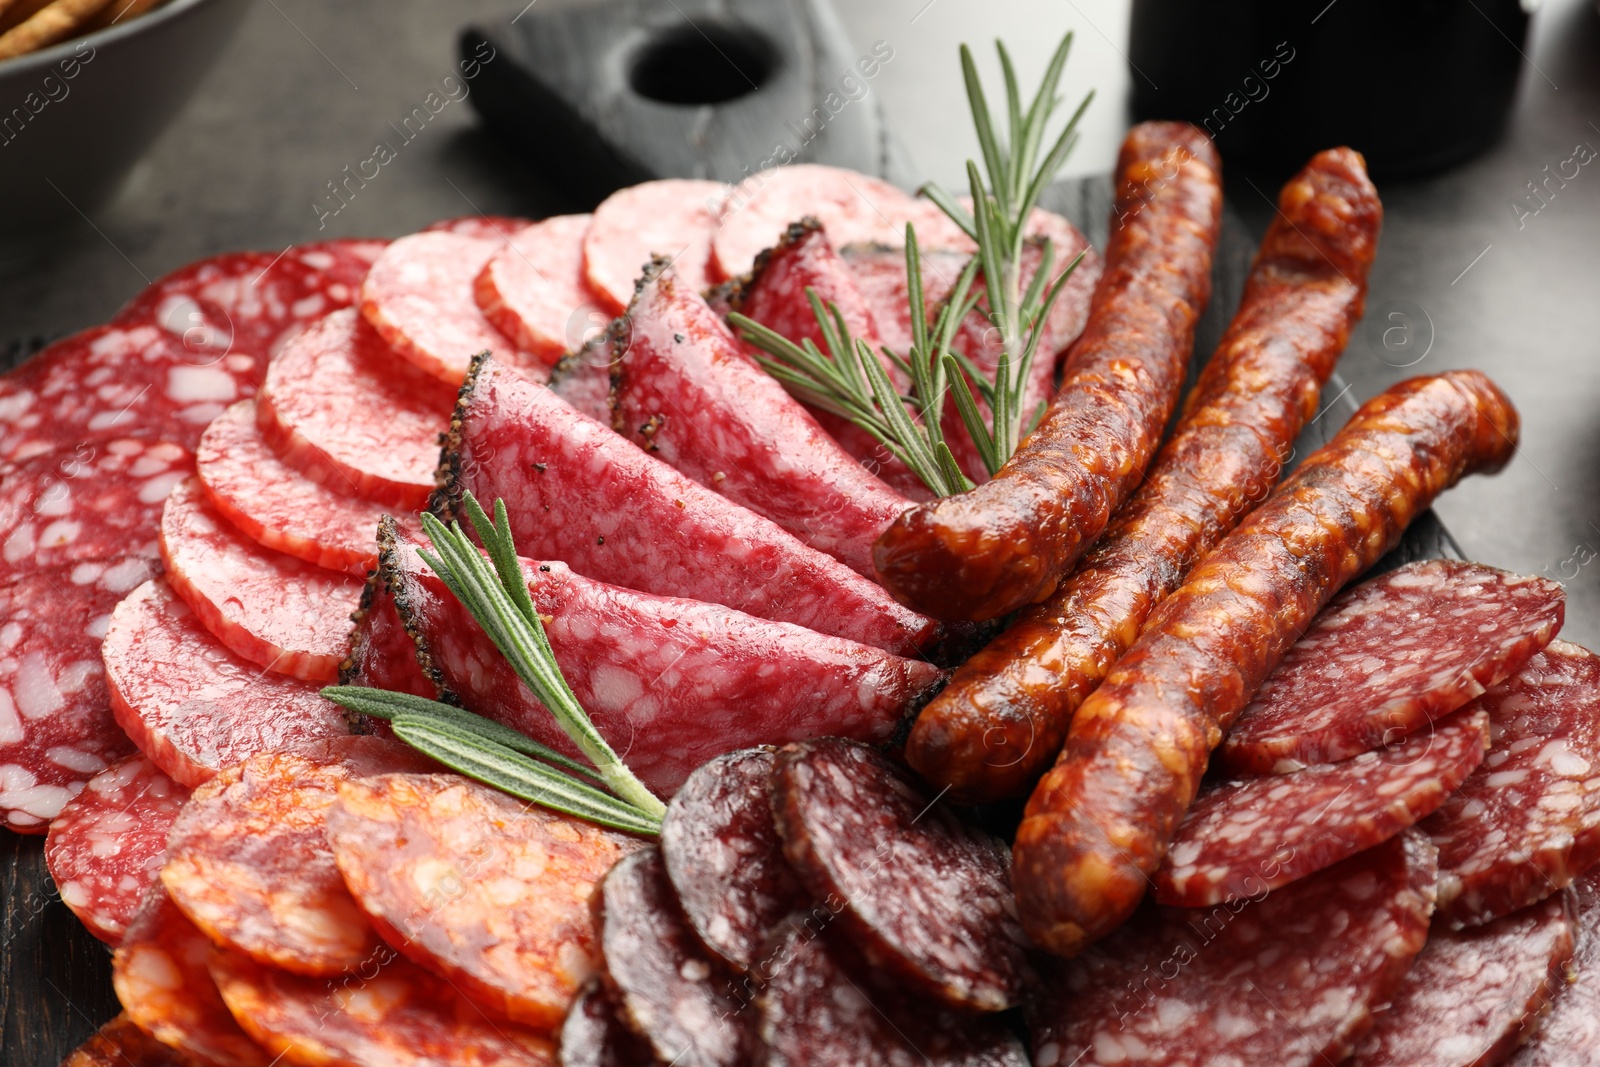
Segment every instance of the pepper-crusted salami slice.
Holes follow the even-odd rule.
[[[574,1000],[559,1033],[559,1062],[562,1067],[629,1067],[651,1061],[651,1054],[635,1035],[618,1019],[615,1006],[601,983],[594,979]]]
[[[461,395],[446,445],[436,506],[453,511],[468,491],[485,503],[503,497],[520,551],[536,558],[562,560],[591,578],[655,594],[704,600],[898,652],[912,651],[932,641],[937,624],[898,605],[878,586],[783,531],[777,525],[704,488],[572,408],[547,389],[486,358],[476,362]]]
[[[1049,410],[996,477],[973,491],[927,504],[901,517],[878,541],[874,558],[881,578],[900,600],[944,619],[995,619],[1053,591],[1064,572],[1103,531],[1113,511],[1138,484],[1179,396],[1197,319],[1209,297],[1211,256],[1221,227],[1220,160],[1204,132],[1182,123],[1144,123],[1131,130],[1121,152],[1111,238],[1087,327],[1069,357],[1069,369]]]
[[[1364,405],[1329,444],[1318,450],[1208,555],[1152,615],[1137,640],[1077,712],[1057,764],[1036,786],[1016,836],[1014,873],[1021,917],[1035,944],[1069,955],[1111,930],[1133,911],[1193,799],[1213,748],[1268,674],[1333,594],[1397,543],[1406,526],[1436,495],[1470,472],[1496,469],[1510,459],[1518,434],[1518,416],[1505,395],[1480,373],[1461,371],[1404,381]]]
[[[1441,879],[1439,897],[1441,916],[1456,926],[1480,924],[1517,910],[1565,887],[1600,858],[1600,657],[1578,646],[1558,640],[1532,658],[1520,673],[1490,689],[1477,703],[1489,713],[1492,745],[1481,766],[1436,813],[1420,824],[1440,849]]]
[[[410,510],[423,507],[432,488],[439,434],[447,429],[453,389],[396,358],[369,324],[352,308],[328,315],[292,341],[271,364],[257,404],[258,422],[266,439],[288,463],[330,484],[390,505]]]
[[[753,1022],[732,993],[730,983],[681,917],[659,852],[652,848],[632,854],[615,865],[593,896],[597,933],[604,960],[604,982],[627,1026],[644,1039],[659,1062],[698,1067],[747,1063],[748,1032]]]
[[[1506,1062],[1513,1067],[1584,1067],[1600,1055],[1600,867],[1577,879],[1575,886],[1577,901],[1577,946],[1561,982],[1552,983],[1551,1002],[1539,1028],[1529,1041]]]
[[[740,352],[732,335],[700,296],[658,271],[659,263],[647,272],[629,309],[629,341],[611,367],[614,426],[620,432],[695,481],[769,519],[806,544],[836,558],[864,576],[872,578],[871,545],[879,532],[912,504],[874,476],[843,450],[778,382]]]
[[[236,654],[267,669],[311,681],[334,681],[345,653],[350,616],[358,604],[363,583],[346,573],[329,570],[264,548],[232,528],[210,504],[198,480],[191,478],[174,489],[166,504],[161,525],[161,542],[167,581],[217,639]]]
[[[382,515],[394,509],[340,490],[337,478],[333,484],[320,483],[279,459],[266,443],[257,424],[254,402],[246,401],[233,406],[209,426],[201,440],[196,458],[196,471],[211,505],[234,526],[261,545],[329,569],[363,575],[376,559],[376,527]]]
[[[124,1012],[106,1023],[64,1060],[61,1067],[197,1067],[196,1062],[187,1055],[160,1043],[140,1029]]]
[[[135,749],[111,713],[100,647],[113,609],[129,589],[148,579],[155,566],[141,556],[45,568],[0,583],[0,763],[0,818],[11,831],[41,834],[83,784]]]
[[[157,579],[135,589],[113,610],[102,650],[112,712],[125,733],[156,765],[181,784],[194,788],[223,768],[256,754],[349,733],[340,709],[320,696],[316,685],[264,670],[235,656],[214,639],[164,581]]]
[[[775,761],[772,748],[755,748],[732,752],[708,761],[688,777],[669,805],[662,824],[660,845],[665,865],[687,920],[706,947],[740,971],[748,972],[758,962],[760,950],[778,921],[805,901],[806,895],[784,857],[772,812],[772,777]]]
[[[399,743],[374,737],[346,737],[295,752],[262,753],[224,770],[197,789],[172,826],[162,881],[173,900],[213,942],[267,964],[307,975],[332,975],[353,970],[374,958],[379,938],[345,885],[325,833],[326,818],[342,783],[362,777],[430,768],[430,762]]]
[[[723,184],[711,181],[670,179],[642,183],[616,191],[597,207],[583,241],[586,281],[612,314],[620,314],[632,299],[635,282],[655,255],[671,259],[674,274],[686,288],[701,291],[711,284],[711,240],[725,193]]]
[[[1191,808],[1154,880],[1154,897],[1163,904],[1193,908],[1253,897],[1320,870],[1397,834],[1437,809],[1482,761],[1488,741],[1488,715],[1481,711],[1465,711],[1439,724],[1436,729],[1409,736],[1391,747],[1338,763],[1316,765],[1289,774],[1224,782],[1201,793]]]
[[[1223,766],[1244,772],[1269,773],[1281,766],[1342,760],[1391,742],[1452,711],[1513,674],[1552,639],[1564,621],[1565,593],[1557,583],[1454,560],[1430,560],[1407,565],[1349,590],[1330,605],[1286,655],[1230,730],[1218,754]]]
[[[1339,1062],[1373,1025],[1373,1013],[1389,1000],[1427,939],[1437,871],[1433,849],[1417,834],[1407,833],[1303,880],[1254,900],[1210,909],[1147,908],[1104,942],[1070,961],[1056,963],[1041,992],[1027,1008],[1036,1066],[1103,1065],[1231,1064],[1268,1063],[1296,1067]]]
[[[448,983],[384,949],[381,964],[357,974],[333,978],[313,978],[271,968],[234,953],[222,952],[213,955],[209,968],[226,1005],[254,1039],[283,1062],[324,1067],[454,1067],[553,1067],[556,1061],[550,1039],[535,1031],[488,1016],[452,989]]]
[[[428,225],[420,232],[429,233],[442,232],[462,235],[479,239],[504,242],[510,239],[510,235],[529,225],[530,220],[523,218],[482,213],[439,220]]]
[[[1576,935],[1576,894],[1570,890],[1482,927],[1460,932],[1436,927],[1386,1010],[1377,1014],[1374,1030],[1364,1039],[1351,1062],[1356,1067],[1483,1067],[1500,1062],[1538,1028],[1541,1018],[1565,978],[1565,969],[1573,954]]]
[[[1016,1003],[1028,973],[1024,939],[1014,914],[1005,846],[925,795],[899,770],[867,746],[833,738],[787,746],[780,753],[774,781],[773,809],[786,856],[813,897],[826,903],[874,964],[886,968],[914,988],[954,1007],[996,1012]]]
[[[45,860],[61,898],[92,934],[111,945],[118,944],[165,859],[167,832],[189,793],[143,756],[135,754],[120,761],[91,779],[51,823],[45,846]]]
[[[1279,210],[1258,254],[1239,310],[1187,401],[1178,426],[1135,496],[1119,510],[1103,538],[1047,600],[1022,608],[1007,630],[959,669],[946,689],[921,715],[907,743],[907,759],[923,774],[965,800],[990,801],[1022,793],[1041,775],[1059,750],[1074,712],[1133,640],[1157,604],[1180,584],[1189,568],[1271,490],[1303,424],[1315,414],[1318,395],[1361,312],[1381,221],[1381,206],[1359,156],[1346,148],[1320,153],[1280,193]]]
[[[356,685],[402,692],[431,699],[439,696],[439,688],[419,662],[419,653],[423,652],[399,615],[390,583],[376,569],[369,575],[359,610],[351,617],[356,624],[350,636],[350,654],[340,667],[341,684]]]
[[[585,333],[603,317],[584,275],[583,243],[593,216],[580,214],[550,217],[512,233],[511,240],[488,260],[474,280],[474,297],[487,320],[520,349],[553,366],[563,355],[581,348]]]
[[[125,1012],[138,1026],[158,1040],[217,1067],[268,1067],[271,1057],[239,1027],[220,996],[206,966],[213,947],[174,904],[159,885],[152,886],[114,956],[112,981]]]

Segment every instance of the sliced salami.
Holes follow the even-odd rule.
[[[654,256],[667,257],[678,280],[688,289],[703,290],[711,284],[711,241],[727,187],[712,181],[672,179],[640,183],[615,192],[598,206],[582,243],[587,283],[611,314],[621,314],[633,297],[635,283]]]
[[[106,1023],[63,1061],[62,1067],[197,1067],[196,1061],[186,1055],[159,1042],[142,1031],[124,1012]]]
[[[709,601],[897,652],[913,651],[935,639],[937,624],[898,605],[880,587],[831,558],[804,545],[769,521],[702,487],[571,407],[550,391],[487,358],[468,379],[446,445],[441,502],[454,509],[468,491],[485,503],[503,497],[520,551],[537,558],[562,560],[589,577],[650,593]]]
[[[760,951],[778,922],[807,898],[784,856],[772,814],[773,749],[764,747],[735,751],[708,761],[690,775],[670,803],[662,825],[660,845],[665,865],[687,920],[705,946],[737,970],[748,973],[758,961]]]
[[[394,596],[387,581],[375,570],[368,580],[350,639],[350,654],[341,666],[341,683],[402,692],[433,699],[439,695],[439,688],[423,669],[419,659],[419,648],[398,612]]]
[[[1056,963],[1028,1012],[1036,1067],[1267,1063],[1292,1067],[1339,1062],[1372,1027],[1374,1013],[1390,1000],[1428,936],[1437,869],[1433,850],[1421,836],[1409,832],[1257,900],[1199,910],[1147,907],[1117,931],[1073,959]]]
[[[1030,1062],[1020,1043],[998,1018],[984,1018],[912,1004],[906,999],[874,988],[869,980],[870,968],[860,964],[836,936],[820,935],[799,916],[783,925],[764,956],[763,968],[771,971],[758,997],[760,1039],[764,1049],[763,1064],[778,1067],[1022,1067]]]
[[[503,241],[510,240],[508,236],[529,225],[530,220],[512,216],[477,214],[439,220],[428,225],[421,231],[426,233],[443,232],[490,240]]]
[[[325,835],[325,820],[342,783],[361,777],[430,767],[428,761],[400,743],[372,737],[346,737],[294,752],[265,752],[227,768],[197,789],[174,823],[168,841],[168,860],[161,873],[162,882],[176,904],[213,942],[262,962],[300,974],[333,976],[369,963],[378,949],[379,937],[346,888]]]
[[[349,733],[339,708],[323,698],[314,684],[263,670],[235,656],[214,639],[164,581],[158,579],[141,585],[114,609],[102,651],[113,714],[125,733],[156,765],[181,784],[194,788],[222,769],[257,754]]]
[[[872,311],[882,342],[896,352],[906,353],[912,342],[908,297],[909,287],[901,238],[892,243],[840,245],[840,254]],[[930,317],[936,316],[939,303],[951,292],[970,256],[965,252],[936,249],[920,243],[919,267]]]
[[[562,1067],[633,1067],[651,1060],[651,1053],[619,1019],[614,1004],[602,985],[596,980],[587,985],[573,1002],[559,1033],[559,1062]]]
[[[338,978],[311,978],[268,967],[234,953],[221,952],[211,958],[211,973],[229,1009],[258,1043],[283,1062],[371,1067],[443,1067],[460,1064],[472,1067],[553,1067],[556,1061],[550,1040],[540,1033],[488,1016],[454,991],[446,981],[423,970],[385,949],[381,965]]]
[[[418,510],[426,504],[438,458],[438,436],[447,429],[454,389],[397,359],[369,324],[352,308],[326,316],[287,345],[271,365],[257,404],[258,423],[269,443],[290,464],[337,488],[403,509]]]
[[[524,573],[563,675],[601,734],[619,751],[627,751],[629,768],[650,788],[669,796],[698,765],[721,753],[759,743],[841,734],[877,741],[887,740],[896,722],[934,687],[943,674],[928,663],[897,657],[872,647],[749,616],[718,605],[649,595],[588,580],[561,564],[523,561]],[[578,753],[547,710],[535,702],[462,604],[413,553],[398,548],[384,560],[385,578],[435,680],[469,707],[573,756]]]
[[[1479,1067],[1499,1063],[1535,1032],[1553,997],[1565,982],[1565,970],[1572,957],[1577,933],[1575,892],[1569,889],[1545,901],[1481,927],[1463,931],[1435,929],[1386,1010],[1377,1014],[1374,1030],[1364,1039],[1351,1062],[1356,1067]]]
[[[1600,1057],[1600,869],[1593,869],[1575,882],[1578,904],[1576,952],[1568,965],[1564,983],[1557,984],[1542,1024],[1527,1043],[1506,1062],[1513,1067],[1586,1067]]]
[[[1563,622],[1565,596],[1558,583],[1455,560],[1432,560],[1409,564],[1353,588],[1335,600],[1285,656],[1230,731],[1219,752],[1220,763],[1236,772],[1265,773],[1311,763],[1338,761],[1385,745],[1456,709],[1515,672],[1554,637]]]
[[[111,945],[118,944],[165,859],[167,833],[189,793],[143,756],[135,754],[120,761],[91,779],[51,823],[45,846],[45,860],[61,898],[92,934]]]
[[[99,649],[112,610],[128,589],[147,579],[154,569],[150,560],[135,557],[44,568],[0,583],[0,820],[12,831],[41,834],[83,784],[135,749],[111,715]]]
[[[211,505],[199,480],[191,478],[174,489],[166,504],[161,525],[161,541],[168,582],[218,641],[243,658],[270,670],[310,681],[334,682],[345,654],[351,614],[358,607],[363,583],[357,578],[266,549],[233,528]]]
[[[113,958],[113,985],[127,1015],[140,1028],[161,1042],[216,1067],[267,1067],[271,1058],[236,1024],[208,972],[207,961],[212,951],[210,944],[158,886],[152,886]]]
[[[335,484],[324,484],[283,462],[268,446],[257,424],[254,402],[244,401],[231,407],[207,428],[196,455],[196,471],[211,505],[236,528],[263,546],[329,569],[363,575],[376,560],[376,525],[383,514],[393,509],[342,490]]]
[[[1538,901],[1568,885],[1600,857],[1600,656],[1568,642],[1554,642],[1528,662],[1520,673],[1490,689],[1478,702],[1489,714],[1492,745],[1481,766],[1443,806],[1420,825],[1440,849],[1439,909],[1442,917],[1455,926],[1482,924]]]
[[[1385,749],[1337,763],[1315,765],[1293,773],[1222,782],[1201,793],[1190,809],[1154,880],[1155,896],[1162,904],[1196,907],[1252,898],[1318,871],[1398,834],[1432,812],[1482,763],[1489,736],[1487,712],[1467,710]]]
[[[597,338],[581,350],[563,358],[553,370],[549,384],[552,392],[589,418],[608,425],[612,417],[610,405],[610,367],[614,345],[609,332],[604,336]]]
[[[778,757],[773,808],[787,858],[812,897],[824,903],[871,961],[938,1002],[969,1010],[997,1011],[1016,1004],[1029,973],[1023,936],[1014,914],[1008,852],[1002,844],[923,793],[906,773],[866,746],[834,738],[786,746]]]
[[[548,1031],[557,1028],[581,984],[596,971],[598,960],[588,901],[596,885],[617,860],[642,846],[641,841],[538,806],[531,806],[458,775],[393,774],[343,784],[326,823],[328,839],[349,891],[393,946],[493,1012]]]
[[[579,350],[588,339],[585,334],[609,324],[609,317],[599,309],[585,277],[583,243],[593,216],[582,214],[551,217],[512,233],[511,240],[488,260],[474,281],[474,295],[485,318],[520,349],[553,366],[565,354]]]
[[[692,1067],[744,1064],[752,1019],[731,992],[731,984],[683,921],[659,851],[653,848],[632,854],[614,866],[593,898],[597,929],[605,965],[604,980],[624,1022],[647,1043],[658,1061]]]

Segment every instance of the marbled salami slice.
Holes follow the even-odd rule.
[[[366,776],[430,769],[431,763],[399,742],[355,735],[292,751],[262,753],[225,769],[198,789],[178,816],[168,838],[168,858],[160,878],[175,903],[215,943],[270,965],[307,975],[332,975],[352,971],[374,959],[380,938],[346,888],[325,833],[327,815],[343,783]]]
[[[113,958],[113,985],[126,1013],[140,1028],[162,1042],[215,1067],[267,1067],[272,1058],[239,1027],[219,994],[206,966],[213,948],[157,884],[151,888]]]
[[[134,752],[134,746],[112,715],[100,650],[112,611],[129,589],[148,579],[155,569],[152,561],[138,556],[39,569],[27,575],[0,582],[0,818],[9,829],[24,833],[43,833],[73,795],[110,764]]]
[[[531,806],[459,775],[392,774],[343,784],[327,819],[327,836],[340,871],[355,900],[393,946],[493,1012],[548,1031],[558,1027],[579,987],[596,969],[598,960],[588,900],[597,884],[618,859],[643,846],[640,840],[537,806]]]
[[[220,952],[211,957],[210,972],[228,1008],[255,1040],[282,1062],[332,1067],[554,1067],[554,1048],[544,1034],[486,1015],[442,980],[384,949],[380,966],[366,968],[361,974],[329,979],[307,977],[268,967],[234,953]]]
[[[1017,1003],[1028,973],[1023,934],[1014,914],[1008,852],[1002,844],[924,794],[906,773],[868,747],[835,737],[785,747],[778,756],[773,808],[787,858],[813,898],[825,902],[869,959],[922,993],[954,1007],[996,1012]]]
[[[90,780],[51,823],[45,846],[46,863],[62,900],[95,936],[113,946],[118,944],[165,859],[167,833],[189,793],[142,755],[135,754],[121,760]]]
[[[750,972],[772,930],[783,917],[805,902],[806,894],[785,859],[772,814],[772,776],[776,758],[770,746],[736,751],[711,759],[691,774],[669,804],[662,826],[660,845],[665,865],[687,920],[706,947],[740,972]]]
[[[574,1000],[559,1033],[559,1062],[562,1067],[631,1067],[651,1061],[651,1053],[617,1016],[615,1005],[599,980],[592,980]]]
[[[161,546],[169,583],[217,640],[241,657],[270,670],[310,681],[334,682],[345,654],[351,614],[358,606],[363,583],[357,578],[266,549],[233,528],[211,505],[199,480],[191,478],[174,489],[166,504],[161,525]]]
[[[423,228],[423,233],[443,232],[490,240],[503,241],[509,240],[510,235],[530,224],[530,220],[520,217],[480,214],[437,220]]]
[[[1338,761],[1385,745],[1456,709],[1515,672],[1554,637],[1564,618],[1565,594],[1557,583],[1456,560],[1432,560],[1409,564],[1352,588],[1328,606],[1272,673],[1231,730],[1219,751],[1221,765],[1245,773],[1269,773],[1303,764]]]
[[[341,489],[408,510],[422,509],[431,490],[438,457],[438,437],[447,427],[454,389],[395,357],[370,325],[352,308],[329,314],[288,344],[271,365],[257,403],[258,422],[267,441],[289,464]]]
[[[1434,849],[1419,835],[1409,832],[1259,899],[1207,909],[1144,908],[1120,929],[1071,960],[1056,963],[1028,1011],[1036,1067],[1172,1065],[1226,1065],[1258,1063],[1297,1067],[1339,1062],[1373,1026],[1373,1013],[1389,1001],[1427,939],[1437,871]]]
[[[350,654],[341,665],[340,675],[341,683],[402,692],[431,699],[439,696],[439,688],[419,662],[419,649],[400,616],[388,582],[375,570],[368,579],[360,607],[353,618],[356,624],[350,636]]]
[[[1510,913],[1562,889],[1600,858],[1600,656],[1568,642],[1554,642],[1528,662],[1520,673],[1490,689],[1477,703],[1489,713],[1492,745],[1482,764],[1444,805],[1420,825],[1440,849],[1439,911],[1454,926],[1480,924]]]
[[[548,389],[523,378],[491,359],[484,359],[467,381],[446,443],[439,503],[454,510],[468,491],[486,504],[503,497],[519,549],[531,557],[562,560],[590,578],[650,593],[703,600],[901,653],[930,644],[939,629],[935,623],[900,606],[874,583],[792,537],[775,524],[702,487],[565,403]]]
[[[1512,1067],[1586,1067],[1600,1060],[1600,868],[1595,868],[1574,883],[1578,901],[1576,951],[1567,968],[1563,983],[1556,984],[1547,1013],[1531,1039],[1506,1062]]]
[[[196,455],[196,471],[212,506],[234,526],[262,546],[329,569],[362,575],[375,563],[377,522],[391,508],[341,490],[337,481],[326,485],[282,461],[268,446],[257,424],[254,402],[246,401],[233,405],[207,428]]]
[[[1156,900],[1169,906],[1196,907],[1252,898],[1318,871],[1398,834],[1432,812],[1483,762],[1489,736],[1488,714],[1481,710],[1466,710],[1387,748],[1333,764],[1318,764],[1293,773],[1222,782],[1202,792],[1190,809],[1154,880]]]
[[[782,926],[762,957],[767,980],[757,996],[759,1034],[767,1067],[1022,1067],[1030,1062],[1020,1043],[998,1018],[983,1018],[921,1005],[873,987],[870,968],[860,963],[838,937],[813,929],[805,916],[796,916]]]
[[[746,1063],[748,1035],[753,1021],[733,995],[728,978],[682,919],[659,851],[653,848],[631,854],[613,867],[593,897],[597,933],[604,960],[604,982],[624,1022],[647,1043],[659,1062],[692,1067],[732,1066]]]
[[[139,587],[115,607],[105,638],[103,653],[112,711],[123,730],[156,765],[181,784],[194,788],[214,776],[220,768],[241,762],[252,755],[347,734],[349,729],[339,708],[323,698],[314,684],[263,670],[235,656],[214,639],[164,581],[157,579]]]
[[[598,307],[585,277],[583,243],[593,217],[588,214],[553,216],[514,232],[509,242],[491,257],[473,282],[475,299],[485,318],[520,349],[553,366],[564,354],[581,349],[587,332],[610,321]]]
[[[63,1061],[62,1067],[199,1067],[196,1061],[185,1054],[160,1043],[138,1028],[125,1012],[103,1025]]]
[[[683,286],[700,292],[711,284],[711,243],[726,186],[713,181],[671,179],[641,183],[616,191],[597,207],[583,242],[586,281],[611,314],[620,314],[632,299],[636,282],[654,255],[671,259],[673,271]]]
[[[1563,984],[1577,934],[1575,891],[1569,890],[1484,926],[1462,932],[1435,928],[1387,1009],[1377,1014],[1374,1030],[1363,1040],[1350,1064],[1354,1067],[1482,1067],[1501,1062],[1537,1030],[1552,998]]]

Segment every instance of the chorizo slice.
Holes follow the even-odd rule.
[[[161,1043],[139,1029],[126,1013],[121,1013],[102,1026],[62,1062],[62,1067],[199,1067],[196,1060],[186,1054]]]

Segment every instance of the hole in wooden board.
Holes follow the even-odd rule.
[[[716,104],[740,97],[760,89],[778,64],[776,50],[764,36],[749,28],[702,21],[656,34],[640,47],[632,62],[629,77],[631,88],[642,97],[664,103],[688,105]]]

